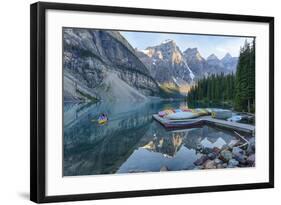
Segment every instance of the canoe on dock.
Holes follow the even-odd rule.
[[[253,125],[235,122],[225,121],[226,120],[215,119],[210,116],[204,116],[193,119],[179,120],[170,120],[164,117],[161,117],[154,113],[153,118],[161,124],[167,129],[188,128],[196,127],[206,125],[216,126],[224,128],[252,134],[254,135],[255,130],[255,126]]]
[[[172,120],[158,116],[156,113],[154,116],[153,114],[153,118],[161,124],[166,128],[170,129],[181,128],[185,128],[198,127],[203,125],[203,121],[201,119],[195,118],[197,119],[192,119],[176,120]]]
[[[177,113],[173,113],[166,116],[167,119],[172,120],[183,120],[192,119],[199,116],[197,113],[189,112],[175,112]]]

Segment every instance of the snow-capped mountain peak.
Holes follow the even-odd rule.
[[[238,60],[238,58],[236,57],[232,57],[228,52],[221,60],[221,61],[226,69],[230,71],[234,71],[235,72],[237,66]]]
[[[187,48],[183,53],[177,45],[176,42],[170,39],[168,39],[160,44],[146,48],[139,56],[141,60],[149,69],[152,76],[157,82],[162,83],[171,82],[177,84],[191,84],[202,77],[207,76],[211,74],[222,73],[229,74],[227,73],[235,72],[238,60],[238,57],[232,57],[228,52],[221,61],[215,54],[211,54],[206,60],[200,53],[198,48]]]
[[[189,48],[185,50],[184,53],[185,56],[187,60],[196,59],[198,61],[203,61],[204,59],[201,55],[199,51],[198,52],[198,48]]]
[[[176,43],[174,41],[170,39],[167,39],[163,41],[162,40],[161,44],[174,43]]]
[[[139,50],[142,52],[147,55],[149,54],[149,50],[145,49],[143,50]]]
[[[230,53],[226,53],[224,57],[221,59],[222,61],[231,59],[232,57]]]
[[[190,68],[183,54],[180,49],[177,45],[176,42],[170,39],[168,39],[160,44],[153,46],[148,47],[142,52],[146,54],[145,56],[139,54],[140,59],[146,64],[152,75],[156,80],[161,83],[170,82],[175,82],[172,76],[177,80],[182,80],[181,83],[185,82],[185,84],[193,82],[195,75]]]
[[[217,56],[215,54],[211,54],[207,59],[208,61],[213,60],[219,60]]]

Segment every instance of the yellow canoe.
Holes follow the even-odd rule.
[[[105,119],[102,119],[104,120],[98,120],[98,123],[100,124],[104,124],[109,120]]]

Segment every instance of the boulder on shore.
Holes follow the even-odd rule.
[[[224,150],[222,151],[221,151],[220,155],[220,159],[224,161],[225,162],[227,162],[232,159],[232,152],[231,152],[228,150]]]
[[[255,162],[255,154],[251,154],[247,159],[247,163],[252,166],[254,166]]]
[[[205,146],[202,150],[203,155],[204,154],[208,154],[207,155],[212,152],[212,148],[206,147]]]
[[[240,149],[242,148],[237,147],[233,147],[232,152],[234,156],[240,156],[245,154],[244,150]]]
[[[211,153],[208,154],[208,157],[210,160],[214,160],[217,156],[217,154],[211,152]]]
[[[207,169],[215,169],[216,168],[214,160],[207,160],[204,164],[204,168]]]
[[[218,155],[219,154],[221,150],[217,147],[214,147],[212,150],[212,152]]]
[[[193,165],[199,166],[204,164],[204,162],[208,160],[208,156],[204,155],[203,155],[193,163],[195,164]]]
[[[229,168],[233,168],[238,166],[239,164],[240,163],[236,160],[234,159],[230,159],[232,160],[229,160],[228,165]]]

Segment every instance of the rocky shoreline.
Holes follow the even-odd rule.
[[[255,139],[253,136],[248,142],[244,144],[240,141],[233,140],[230,144],[226,145],[221,148],[216,147],[212,148],[198,146],[197,150],[198,154],[198,159],[194,162],[195,168],[193,169],[214,169],[225,168],[248,167],[255,167]]]

